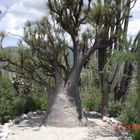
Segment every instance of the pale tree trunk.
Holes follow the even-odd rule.
[[[60,84],[58,89],[55,92],[54,96],[52,96],[50,105],[48,106],[50,107],[48,112],[47,117],[45,121],[46,125],[56,126],[63,127],[77,127],[81,125],[80,118],[81,120],[82,114],[81,116],[82,112],[81,103],[79,92],[79,80],[81,69],[82,68],[78,67],[79,66],[75,67],[71,73],[67,82],[66,85]]]

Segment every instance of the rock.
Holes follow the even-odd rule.
[[[100,118],[101,116],[101,114],[97,112],[93,111],[87,112],[88,111],[83,111],[84,116],[86,116],[86,118]]]
[[[42,111],[42,112],[45,116],[46,112],[46,111]]]
[[[3,127],[4,130],[8,130],[10,127],[11,126],[10,123],[5,123]]]
[[[128,137],[126,136],[128,136],[128,132],[122,132],[122,136]]]
[[[22,121],[21,117],[17,117],[13,120],[14,124],[18,124]]]
[[[82,116],[81,122],[83,126],[87,126],[87,118],[83,117]]]
[[[38,110],[36,111],[37,113],[37,115],[42,115],[43,114],[42,111]]]
[[[21,117],[23,120],[28,119],[28,116],[25,114],[24,113]]]
[[[33,114],[33,116],[37,116],[37,112],[34,111]]]
[[[126,137],[122,136],[117,139],[119,140],[133,140],[132,137],[124,136]]]
[[[109,120],[109,118],[105,116],[102,118],[103,123],[104,122],[108,122]]]
[[[111,125],[113,125],[112,121],[111,121],[109,117],[108,120],[106,122]]]
[[[119,122],[112,117],[111,116],[110,120],[112,124],[119,124]]]
[[[14,125],[12,124],[14,124],[12,120],[9,120],[8,122],[10,125],[10,127]]]
[[[3,125],[0,125],[0,133],[2,131],[3,127]]]
[[[33,116],[33,112],[28,112],[27,116],[29,117],[27,118],[31,118]]]

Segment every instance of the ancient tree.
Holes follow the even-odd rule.
[[[1,58],[1,61],[5,61],[9,62],[7,66],[3,68],[12,71],[16,71],[21,78],[31,79],[45,86],[48,93],[48,103],[49,103],[47,111],[47,124],[53,125],[64,126],[77,126],[81,123],[78,121],[82,118],[82,114],[81,104],[79,91],[80,75],[81,71],[87,60],[93,52],[97,49],[102,47],[96,40],[89,43],[87,42],[92,39],[87,30],[83,34],[80,30],[81,28],[80,26],[87,23],[87,15],[89,14],[91,5],[91,1],[90,0],[85,5],[82,0],[74,0],[70,1],[62,0],[58,1],[54,0],[48,0],[49,15],[40,21],[36,22],[27,22],[24,30],[24,34],[23,39],[26,44],[31,49],[21,49],[18,56],[15,61],[9,58]],[[24,44],[19,44],[22,46]]]
[[[98,50],[99,60],[99,70],[102,71],[105,64],[107,58],[106,53],[108,47],[112,51],[112,46],[116,47],[115,46],[118,40],[122,37],[120,24],[121,26],[125,21],[126,17],[129,18],[125,12],[126,8],[130,1],[121,2],[117,0],[113,1],[107,1],[101,2],[100,0],[96,1],[92,5],[91,0],[85,1],[85,4],[83,0],[58,0],[48,0],[48,16],[43,18],[39,21],[31,22],[28,21],[24,29],[24,36],[20,38],[25,42],[18,45],[22,48],[19,51],[17,56],[12,58],[4,54],[0,59],[1,61],[5,61],[7,64],[2,68],[16,73],[21,78],[37,81],[36,82],[42,85],[46,88],[48,95],[48,101],[47,116],[46,123],[51,125],[62,126],[66,126],[71,127],[80,125],[80,121],[79,121],[82,117],[82,112],[79,89],[80,83],[80,74],[83,68],[87,63],[90,57],[94,52],[96,50]],[[106,114],[106,108],[108,101],[108,84],[106,87],[106,79],[105,81],[107,75],[103,75],[101,71],[102,102],[102,114]],[[89,27],[85,30],[82,29],[83,25]],[[119,6],[120,2],[123,5]],[[24,49],[26,45],[27,49]]]

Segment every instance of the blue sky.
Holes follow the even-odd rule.
[[[46,15],[47,15],[46,2],[46,0],[0,0],[0,9],[2,12],[2,14],[0,14],[0,31],[4,31],[12,33],[12,34],[21,35],[23,34],[22,29],[22,28],[24,24],[27,20],[37,20]],[[140,0],[137,0],[137,2],[135,6],[132,10],[131,15],[132,13],[133,17],[130,21],[129,26],[128,35],[134,37],[140,29]],[[12,46],[16,45],[17,41],[17,38],[14,37],[9,35],[4,41],[3,44],[3,46]]]

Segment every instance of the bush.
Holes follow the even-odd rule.
[[[28,95],[30,96],[26,97],[26,100],[24,106],[24,113],[28,113],[30,111],[42,110],[46,110],[47,104],[47,100],[46,96],[42,95],[44,96],[39,97],[35,95]]]
[[[129,125],[140,125],[137,121],[139,119],[136,119],[140,116],[137,116],[136,107],[137,94],[135,93],[129,93],[129,95],[128,95],[125,103],[122,109],[121,116],[120,114],[119,118],[124,124]],[[133,139],[134,140],[139,140],[140,138],[140,130],[135,129],[131,129],[133,130],[130,130],[130,134]]]
[[[45,89],[43,87],[36,85],[34,85],[34,89],[33,87],[30,92],[26,95],[17,97],[19,96],[16,95],[16,97],[13,88],[13,86],[11,82],[7,77],[1,76],[0,77],[0,122],[3,123],[7,122],[8,120],[20,115],[23,113],[28,113],[29,111],[42,110],[46,110],[47,104],[47,95]]]
[[[82,100],[82,105],[85,110],[90,111],[94,111],[92,110],[96,111],[99,111],[100,102],[101,98],[101,93],[97,90],[99,89],[94,88],[90,90],[89,91],[87,94],[83,95]]]
[[[136,111],[136,101],[137,97],[136,93],[132,93],[128,94],[126,101],[123,107],[122,106],[122,111],[119,117],[121,120],[123,122],[127,124],[131,124],[136,123],[136,116],[137,118]]]
[[[121,113],[122,105],[120,101],[116,101],[115,103],[114,98],[112,95],[109,97],[108,109],[108,113],[110,117],[118,117]]]
[[[19,115],[23,113],[27,113],[31,111],[42,110],[46,110],[47,106],[47,94],[44,88],[45,87],[42,87],[38,85],[37,85],[34,83],[32,83],[32,86],[26,95],[24,92],[26,90],[23,89],[27,87],[23,87],[22,86],[23,90],[21,90],[23,93],[20,94],[23,95],[17,102],[17,108],[16,106],[17,114],[18,115]],[[27,82],[26,84],[28,85]]]
[[[0,77],[0,121],[3,122],[7,121],[7,119],[16,114],[15,105],[16,107],[15,101],[15,97],[13,95],[13,90],[12,85],[9,79],[5,77],[1,76]]]

